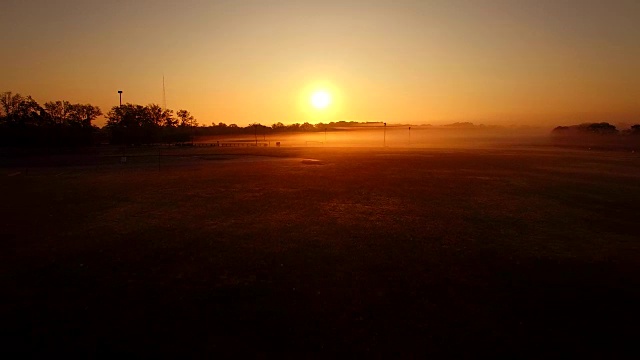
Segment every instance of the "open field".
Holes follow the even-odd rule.
[[[0,168],[0,248],[2,352],[48,355],[57,352],[87,356],[126,354],[177,356],[253,353],[274,353],[330,355],[339,352],[383,354],[388,356],[428,354],[477,357],[483,354],[535,357],[549,354],[614,355],[637,353],[637,306],[640,302],[640,157],[638,153],[565,150],[550,147],[493,149],[293,148],[213,148],[129,149],[127,163],[119,163],[119,149],[107,154],[5,160]]]

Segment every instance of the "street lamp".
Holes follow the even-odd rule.
[[[119,101],[121,107],[122,105],[122,95],[123,91],[122,90],[118,90],[120,100]]]

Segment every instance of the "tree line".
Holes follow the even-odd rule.
[[[24,96],[10,92],[5,92],[0,95],[0,146],[82,146],[107,142],[114,144],[143,144],[189,142],[196,136],[227,135],[232,134],[263,135],[288,132],[317,132],[352,127],[381,126],[379,122],[362,123],[353,121],[346,121],[312,124],[307,122],[286,125],[281,122],[274,123],[270,126],[255,123],[242,127],[235,124],[213,123],[209,126],[199,126],[198,121],[186,110],[181,109],[176,112],[170,109],[165,109],[155,103],[144,106],[130,103],[119,106],[113,106],[105,115],[107,121],[105,127],[100,128],[92,123],[103,114],[100,108],[89,104],[71,103],[67,101],[50,101],[41,106],[30,96]],[[603,135],[640,135],[640,124],[634,125],[629,129],[620,131],[613,125],[603,122],[556,127],[551,134],[562,136],[567,135],[594,134]]]
[[[232,123],[228,125],[222,122],[216,124],[215,122],[208,126],[199,127],[195,132],[198,136],[211,135],[246,134],[268,134],[294,132],[313,132],[334,131],[337,129],[353,127],[382,126],[383,122],[366,122],[344,121],[335,122],[311,124],[307,122],[301,123],[295,123],[286,125],[281,122],[274,123],[270,126],[259,123],[253,123],[243,127],[237,125]]]
[[[86,145],[93,143],[94,135],[100,130],[91,123],[98,117],[102,115],[100,108],[89,104],[73,104],[67,101],[54,101],[48,102],[41,106],[30,96],[26,96],[5,92],[0,95],[0,145],[13,146]]]
[[[145,106],[127,103],[121,106],[115,106],[106,114],[107,122],[105,128],[109,135],[110,142],[114,144],[144,144],[178,142],[190,141],[198,124],[197,120],[186,110],[179,110],[175,113],[170,109],[164,109],[155,103]]]
[[[209,126],[199,125],[197,120],[186,110],[180,110],[175,113],[175,118],[173,111],[169,109],[164,109],[155,104],[144,106],[132,104],[126,104],[121,106],[114,106],[106,116],[107,122],[105,127],[110,137],[110,142],[116,144],[141,144],[189,142],[196,136],[237,135],[246,135],[263,136],[269,134],[291,132],[318,132],[347,127],[381,125],[382,123],[363,123],[352,121],[344,121],[325,123],[311,124],[307,122],[301,124],[297,123],[288,125],[278,122],[268,126],[258,123],[253,123],[243,127],[236,124],[213,123]]]
[[[142,105],[128,103],[118,106],[113,106],[105,115],[99,107],[88,104],[71,103],[67,101],[51,101],[41,105],[30,96],[24,96],[10,92],[5,92],[0,95],[0,146],[84,146],[98,143],[125,144],[131,145],[142,144],[188,142],[195,136],[203,136],[237,134],[260,135],[289,132],[318,132],[348,127],[381,125],[381,123],[347,121],[313,124],[307,122],[286,125],[281,122],[274,123],[270,126],[254,123],[243,127],[235,124],[213,123],[209,126],[199,126],[198,121],[186,110],[181,109],[176,112],[170,109],[165,109],[156,104]],[[102,129],[95,125],[94,121],[104,115],[107,123]]]
[[[51,101],[41,105],[30,96],[24,96],[10,92],[0,93],[0,146],[84,146],[102,142],[109,142],[115,144],[136,144],[166,142],[189,141],[199,122],[186,110],[179,110],[174,114],[173,110],[161,108],[157,103],[145,106],[130,104],[115,106],[106,114],[107,124],[102,129],[92,123],[104,113],[99,107],[88,104],[71,103],[67,101]]]
[[[632,125],[629,129],[619,130],[616,126],[606,122],[602,122],[598,123],[585,123],[577,125],[567,126],[559,126],[553,129],[552,134],[557,136],[578,135],[640,135],[640,124]]]
[[[640,124],[636,124],[624,129],[619,129],[615,126],[606,122],[588,123],[570,126],[557,126],[551,133],[551,139],[554,144],[593,149],[612,150],[623,150],[638,151],[640,144]]]

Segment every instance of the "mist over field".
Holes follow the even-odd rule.
[[[424,126],[397,126],[387,126],[386,130],[381,126],[364,126],[358,127],[332,128],[325,133],[324,131],[296,133],[262,133],[258,130],[255,134],[245,135],[198,136],[194,138],[194,143],[215,143],[219,141],[257,141],[275,146],[275,142],[280,142],[282,146],[299,146],[356,147],[372,147],[443,148],[451,147],[456,148],[465,147],[469,148],[514,145],[537,145],[548,144],[550,140],[550,129],[545,128],[503,127],[489,127],[455,128]]]

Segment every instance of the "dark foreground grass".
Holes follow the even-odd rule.
[[[638,220],[640,215],[640,158],[633,154],[534,150],[434,151],[425,150],[323,149],[174,149],[159,158],[143,157],[122,164],[65,160],[62,167],[52,158],[27,172],[19,165],[0,169],[1,225],[2,352],[28,355],[61,353],[85,356],[129,354],[156,356],[201,356],[250,354],[329,355],[348,352],[393,355],[435,354],[453,357],[491,355],[534,357],[551,354],[637,354],[637,305],[640,301]],[[300,162],[304,158],[320,159],[322,164]]]

